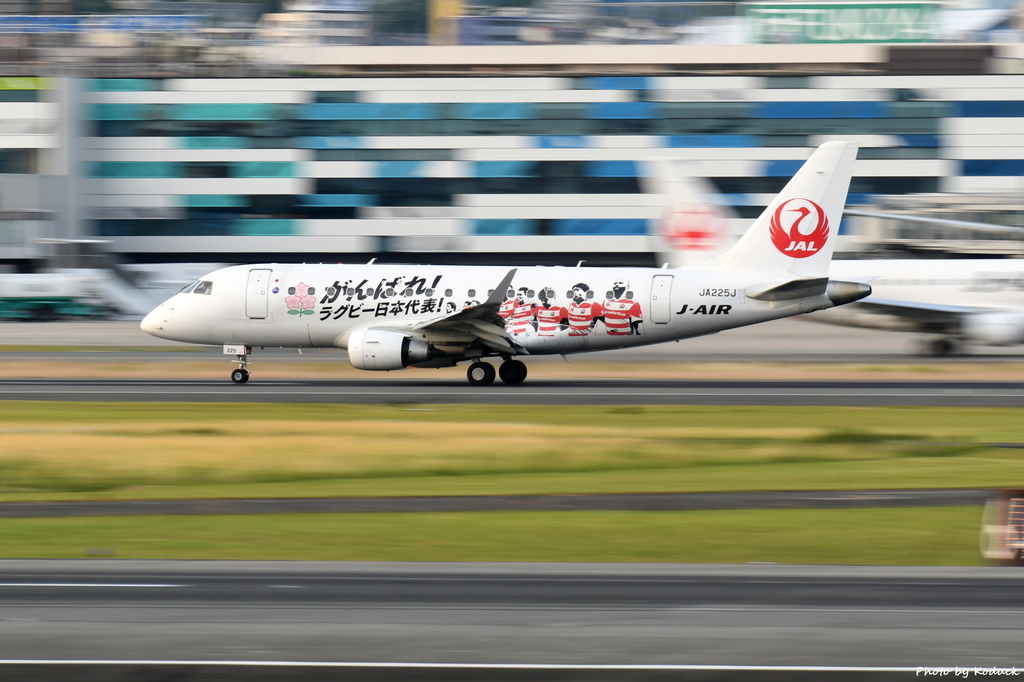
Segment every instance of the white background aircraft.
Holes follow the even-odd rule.
[[[1024,259],[978,259],[944,260],[900,259],[896,260],[837,260],[832,263],[831,276],[870,283],[873,295],[842,311],[824,311],[807,319],[849,326],[929,334],[922,348],[929,354],[942,355],[956,352],[961,344],[1004,346],[1024,344]]]
[[[968,258],[960,259],[833,259],[829,275],[838,280],[870,283],[872,294],[854,304],[811,314],[809,320],[847,326],[925,334],[922,350],[928,354],[943,355],[956,352],[962,344],[1005,346],[1024,344],[1024,259]],[[650,191],[667,196],[668,208],[656,232],[662,259],[673,266],[701,267],[701,262],[730,243],[729,226],[737,218],[708,181],[679,172],[677,167],[662,160],[652,162],[647,173]],[[968,231],[1019,235],[1022,230],[1018,228],[847,209],[843,214],[914,221]]]
[[[698,336],[845,304],[868,295],[870,287],[861,283],[830,280],[828,274],[836,231],[847,194],[857,149],[853,142],[829,142],[818,149],[735,246],[694,269],[604,268],[265,264],[228,267],[211,273],[159,306],[142,321],[141,329],[155,336],[184,342],[224,346],[224,353],[238,356],[239,368],[231,374],[236,384],[248,381],[248,355],[253,347],[337,347],[347,349],[351,364],[358,369],[384,371],[415,367],[443,367],[469,361],[468,380],[475,384],[492,384],[496,371],[484,358],[499,357],[503,360],[497,373],[506,384],[519,384],[528,372],[519,356],[576,353],[653,344]]]

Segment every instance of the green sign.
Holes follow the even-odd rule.
[[[46,78],[34,77],[0,77],[0,90],[42,90],[49,89],[49,83]]]
[[[938,17],[939,2],[867,2],[807,3],[753,2],[743,4],[743,13],[750,23],[753,43],[900,43],[935,42],[940,39]]]

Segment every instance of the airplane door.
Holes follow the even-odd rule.
[[[673,281],[673,275],[655,275],[652,282],[650,316],[651,321],[656,324],[666,324],[670,322],[672,313],[671,304],[671,292]]]
[[[271,270],[267,269],[254,269],[249,271],[245,307],[247,317],[251,319],[265,319],[268,315],[268,292]]]

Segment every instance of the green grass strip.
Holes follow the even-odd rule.
[[[892,408],[822,408],[414,406],[276,405],[6,402],[0,420],[0,501],[99,499],[148,499],[663,492],[893,488],[1024,487],[1024,460],[1019,450],[991,444],[1024,442],[1024,423],[1012,409]]]
[[[981,565],[978,543],[981,511],[975,508],[952,507],[925,509],[776,510],[696,512],[523,512],[324,515],[320,514],[30,519],[0,519],[0,556],[7,558],[78,558],[90,556],[143,559],[250,560],[634,562],[837,564],[890,565]]]
[[[947,408],[616,407],[396,405],[282,405],[8,402],[0,415],[0,500],[131,499],[659,492],[949,487],[1024,488],[1024,459],[1018,450],[990,444],[1024,442],[1024,422],[1015,409]],[[114,556],[122,558],[459,561],[740,562],[967,565],[982,563],[977,544],[980,508],[767,510],[699,512],[540,512],[0,519],[0,558]]]

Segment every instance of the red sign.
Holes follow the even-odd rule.
[[[794,258],[805,258],[813,255],[823,248],[829,238],[829,226],[827,217],[823,209],[815,202],[807,199],[795,198],[786,201],[779,205],[772,215],[770,225],[770,237],[775,246],[784,254]]]
[[[720,212],[713,206],[697,204],[680,204],[668,209],[662,220],[662,234],[672,249],[695,251],[710,251],[719,248],[723,242],[725,226]]]

